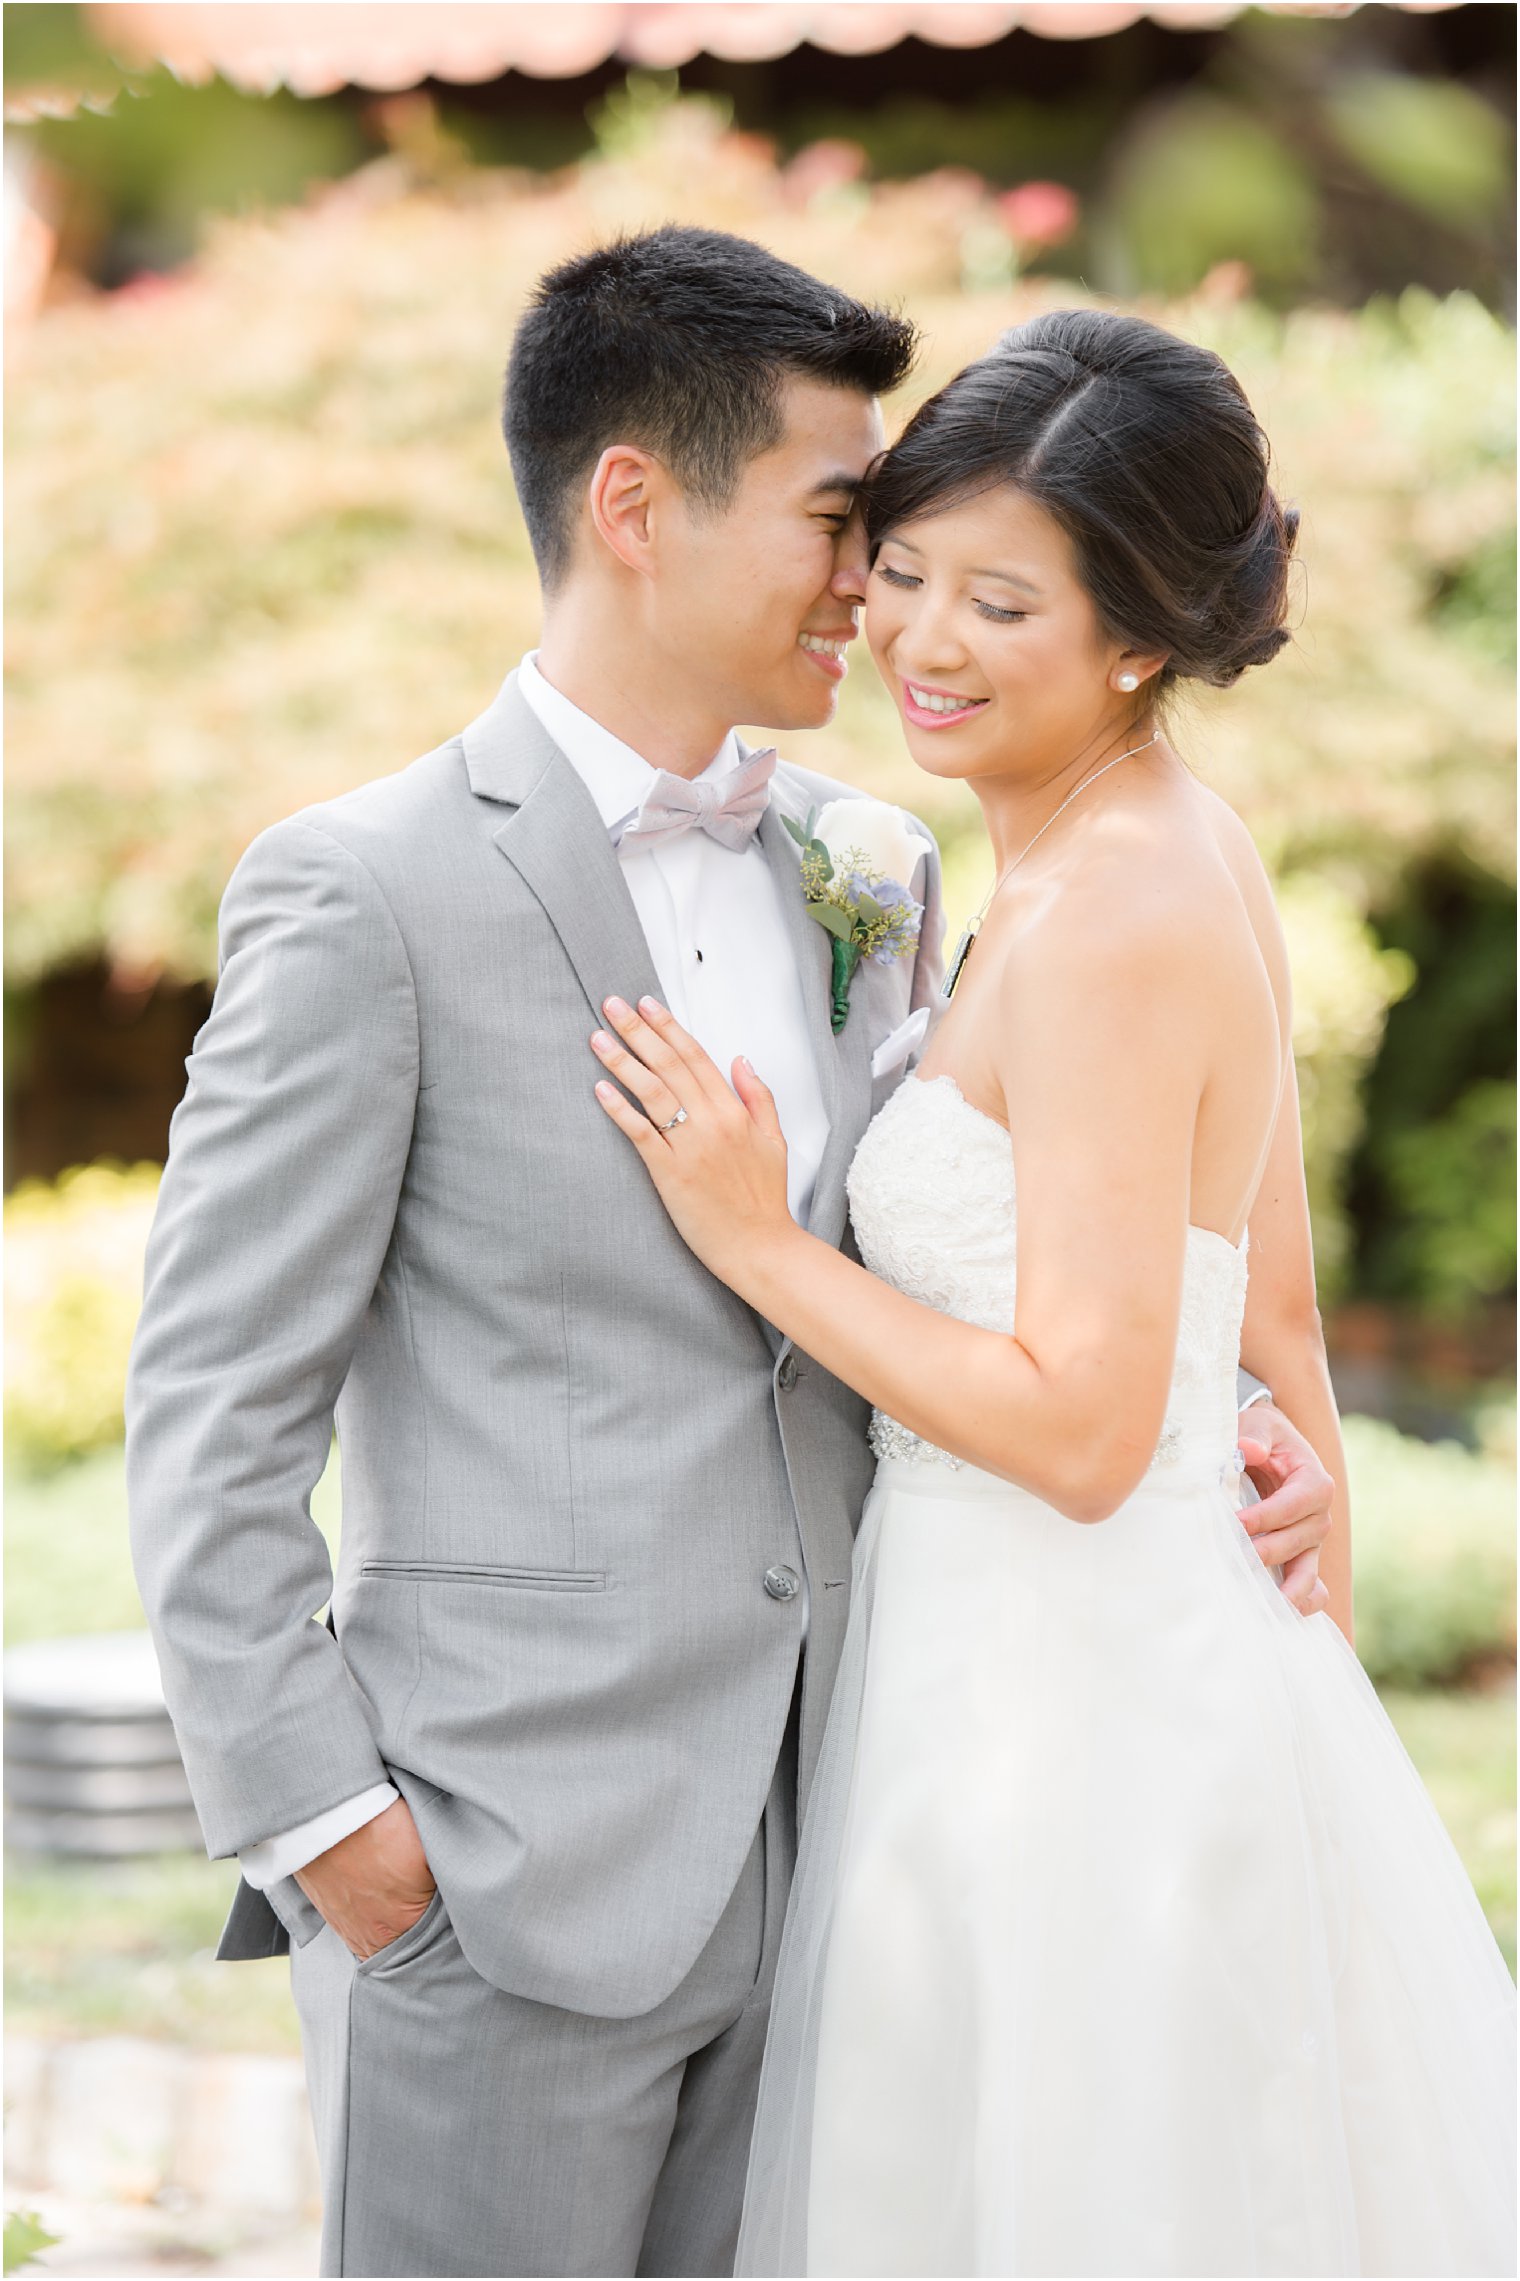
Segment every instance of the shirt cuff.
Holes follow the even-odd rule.
[[[392,1783],[384,1781],[288,1830],[240,1851],[238,1858],[244,1881],[260,1892],[290,1875],[376,1817],[401,1795]]]
[[[1241,1411],[1264,1402],[1270,1402],[1272,1398],[1270,1389],[1264,1385],[1257,1384],[1254,1389],[1238,1406]]]

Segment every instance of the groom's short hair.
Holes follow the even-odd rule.
[[[519,499],[543,584],[552,589],[568,568],[578,489],[611,442],[633,443],[658,455],[690,498],[717,512],[731,500],[747,461],[782,440],[781,389],[788,375],[805,376],[875,397],[898,385],[911,366],[918,344],[913,326],[898,314],[867,305],[743,238],[716,231],[670,225],[614,242],[568,260],[542,276],[514,339],[504,392],[503,425]]]

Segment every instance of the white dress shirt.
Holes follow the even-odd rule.
[[[657,847],[635,845],[618,852],[622,872],[648,945],[666,1005],[706,1050],[726,1079],[736,1056],[744,1053],[773,1092],[788,1147],[790,1208],[804,1225],[829,1129],[812,1049],[803,992],[774,874],[756,838],[736,853],[694,828]],[[639,808],[654,778],[652,765],[545,681],[531,652],[519,670],[518,690],[583,780],[609,830]],[[702,776],[720,776],[739,764],[738,741],[731,731]]]
[[[788,1146],[788,1200],[794,1217],[805,1224],[829,1128],[811,1046],[805,1000],[775,877],[757,839],[735,853],[694,828],[657,847],[635,845],[618,851],[622,872],[647,942],[664,1001],[728,1078],[734,1058],[743,1053],[772,1091]],[[518,690],[587,787],[608,829],[637,811],[656,774],[653,766],[547,682],[530,652],[519,669]],[[385,1809],[400,1794],[387,1781],[239,1854],[240,1867],[249,1884],[261,1889],[289,1875]],[[738,741],[731,731],[702,775],[720,775],[739,763]],[[588,1048],[588,1084],[595,1073]]]

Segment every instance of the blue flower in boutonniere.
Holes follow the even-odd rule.
[[[867,798],[831,801],[821,812],[812,811],[803,826],[785,817],[786,828],[802,850],[802,885],[807,911],[832,937],[831,1024],[836,1035],[847,1020],[851,981],[863,956],[885,965],[912,953],[917,946],[923,909],[909,889],[924,844],[897,808]]]

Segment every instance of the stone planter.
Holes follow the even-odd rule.
[[[7,1843],[21,1851],[99,1858],[202,1849],[203,1840],[163,1694],[151,1637],[144,1631],[35,1642],[12,1650],[4,1658],[5,1828]]]

